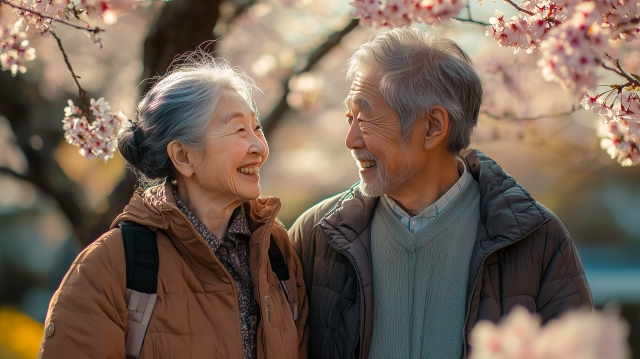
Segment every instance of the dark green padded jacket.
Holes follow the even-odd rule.
[[[463,358],[468,355],[468,339],[470,331],[479,320],[490,320],[496,322],[518,304],[539,315],[545,323],[569,308],[593,307],[590,290],[579,258],[569,233],[555,215],[539,203],[495,162],[480,151],[469,149],[460,155],[474,179],[479,182],[481,219],[479,224],[468,276],[466,319],[464,338]],[[367,359],[371,340],[374,298],[373,298],[370,236],[372,217],[379,198],[364,197],[359,193],[357,184],[347,191],[321,202],[304,213],[293,225],[289,232],[292,243],[302,263],[309,303],[309,358]]]

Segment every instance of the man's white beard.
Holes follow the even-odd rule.
[[[392,177],[383,163],[379,162],[377,158],[366,149],[360,149],[356,150],[352,150],[351,153],[360,169],[359,160],[372,160],[376,161],[376,166],[370,169],[375,173],[369,173],[366,181],[363,175],[359,172],[360,181],[359,190],[364,196],[371,197],[377,197],[390,192],[394,190],[411,178],[417,173],[419,169],[412,166],[410,160],[405,163],[400,174],[396,177]]]

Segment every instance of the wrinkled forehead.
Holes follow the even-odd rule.
[[[374,70],[364,70],[356,72],[351,85],[349,94],[345,100],[345,104],[349,109],[353,104],[361,108],[370,101],[382,95],[379,85],[380,83],[380,74]]]
[[[224,89],[220,95],[220,97],[214,113],[214,119],[218,120],[223,124],[228,123],[232,118],[244,116],[252,118],[256,118],[256,114],[252,107],[250,102],[238,92],[232,89]]]

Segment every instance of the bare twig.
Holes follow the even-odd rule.
[[[51,28],[49,31],[56,40],[59,48],[64,58],[64,60],[78,88],[79,95],[82,105],[83,112],[86,118],[91,122],[91,113],[89,112],[88,103],[86,97],[86,91],[83,89],[78,80],[79,76],[76,75],[74,71],[66,53],[63,47],[61,40]]]
[[[470,1],[467,1],[466,6],[465,4],[467,15],[467,19],[458,17],[452,19],[454,19],[463,22],[468,22],[484,26],[489,26],[490,24],[481,21],[475,20],[473,19],[472,14],[470,7]]]
[[[533,17],[534,13],[521,7],[511,0],[505,0],[503,1],[512,5],[512,6],[518,10],[518,11],[523,12]]]
[[[358,26],[359,19],[352,19],[346,27],[330,35],[325,42],[315,49],[309,56],[306,65],[301,69],[291,74],[292,75],[283,81],[283,93],[279,101],[272,111],[263,121],[263,132],[268,136],[274,128],[275,129],[282,117],[290,107],[287,102],[287,97],[290,92],[289,84],[289,80],[293,77],[309,71],[345,37],[349,33]]]
[[[570,115],[580,108],[574,105],[570,110],[562,113],[541,115],[531,117],[515,118],[510,118],[494,114],[483,109],[480,113],[486,116],[499,121],[533,121],[545,118],[558,118],[565,117]]]
[[[41,18],[46,19],[52,22],[58,22],[65,25],[76,29],[90,32],[96,34],[106,31],[97,27],[93,28],[80,26],[61,19],[57,17],[53,17],[39,13],[39,12],[29,9],[25,7],[14,4],[9,0],[0,0],[0,3],[3,3],[13,8],[30,13]]]
[[[489,25],[491,24],[480,21],[471,19],[466,19],[457,17],[452,19],[463,22],[467,22],[476,24],[484,26],[491,26]]]
[[[624,78],[631,84],[636,86],[640,86],[640,81],[631,75],[624,71],[625,70],[621,67],[620,60],[613,57],[605,52],[605,56],[610,60],[615,62],[617,68],[613,68],[605,64],[604,61],[600,62],[601,67],[608,70],[613,72]]]
[[[24,175],[17,172],[10,168],[4,166],[0,166],[0,173],[2,173],[10,176],[23,181],[30,182],[30,179],[28,178]]]

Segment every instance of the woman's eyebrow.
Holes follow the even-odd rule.
[[[242,117],[246,115],[247,115],[251,117],[255,117],[255,112],[251,110],[246,112],[237,111],[231,112],[227,114],[223,117],[222,122],[223,124],[227,124],[231,119],[238,117]]]

